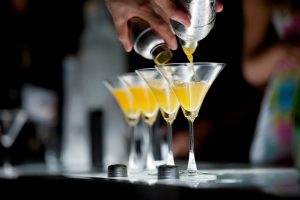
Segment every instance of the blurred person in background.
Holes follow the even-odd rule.
[[[283,38],[280,32],[284,31],[286,32],[289,30],[276,30],[276,22],[282,20],[286,16],[294,15],[297,11],[295,5],[297,1],[289,0],[281,1],[283,0],[244,0],[244,14],[245,26],[244,30],[243,65],[243,74],[247,82],[248,82],[258,88],[266,86],[272,74],[282,60],[287,59],[299,63],[300,61],[300,44],[299,33],[297,40],[293,37],[294,41],[289,41],[288,38]],[[294,24],[299,23],[299,19]],[[298,19],[300,14],[298,10]],[[295,28],[299,29],[299,27],[290,27]]]
[[[263,0],[244,0],[244,15],[245,19],[243,59],[243,74],[247,82],[259,90],[263,92],[264,96],[256,126],[255,135],[250,152],[250,159],[252,163],[261,164],[272,164],[293,165],[293,136],[294,126],[295,98],[300,79],[300,5],[299,1],[293,0]]]

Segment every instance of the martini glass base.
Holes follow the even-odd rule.
[[[0,170],[0,176],[3,176],[7,178],[14,178],[18,176],[19,174],[18,170],[10,164],[9,163],[5,163],[1,169]]]
[[[146,170],[146,174],[150,176],[157,176],[158,172],[157,169],[153,169],[151,170]]]
[[[205,180],[206,181],[210,181],[217,180],[217,176],[215,174],[205,173],[198,170],[180,170],[179,174],[180,176],[180,178],[197,179]]]
[[[155,167],[153,168],[147,169],[145,170],[148,175],[151,176],[157,176],[158,174],[158,168],[161,164],[162,165],[166,163],[164,160],[156,160],[154,161],[153,162]]]

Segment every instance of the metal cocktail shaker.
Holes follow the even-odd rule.
[[[173,20],[171,20],[171,24],[177,36],[180,38],[181,44],[183,47],[192,48],[197,48],[198,42],[207,36],[213,27],[215,22],[216,14],[215,8],[216,0],[177,0],[178,6],[184,10],[190,15],[191,19],[191,27],[186,27],[180,23]]]
[[[130,20],[130,24],[132,36],[133,46],[135,52],[147,59],[153,60],[157,64],[164,64],[170,61],[172,57],[172,53],[171,51],[164,40],[145,22],[137,18],[134,18]]]

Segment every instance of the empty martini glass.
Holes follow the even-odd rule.
[[[0,176],[2,174],[7,177],[15,177],[19,174],[17,169],[12,165],[10,157],[10,149],[16,140],[26,122],[28,117],[26,113],[22,110],[18,109],[3,109],[5,110],[0,110],[0,142],[4,149],[4,153],[3,168],[0,172]]]

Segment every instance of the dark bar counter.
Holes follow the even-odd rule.
[[[231,164],[222,165],[206,164],[198,164],[198,168],[204,173],[213,174],[217,176],[217,180],[204,180],[196,178],[181,178],[178,180],[158,180],[156,175],[150,175],[146,172],[134,174],[128,174],[128,177],[118,178],[108,178],[106,172],[88,171],[49,170],[42,165],[18,166],[19,175],[14,177],[9,177],[2,175],[0,179],[0,188],[3,195],[7,192],[11,196],[17,195],[26,188],[31,188],[31,190],[21,194],[25,197],[32,197],[32,191],[37,190],[47,195],[66,194],[95,196],[104,197],[107,199],[114,199],[118,198],[127,199],[172,199],[172,200],[193,198],[194,199],[212,199],[216,198],[229,199],[235,198],[244,199],[300,199],[300,174],[296,169],[288,167],[255,167],[247,165]]]

